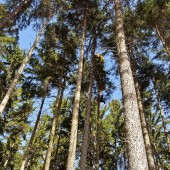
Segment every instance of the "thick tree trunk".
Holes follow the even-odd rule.
[[[115,4],[116,22],[116,40],[118,55],[118,59],[122,86],[123,94],[124,109],[125,115],[126,137],[128,149],[129,165],[129,170],[148,170],[148,165],[145,147],[142,132],[140,118],[135,88],[131,69],[129,60],[128,59],[127,51],[125,43],[125,38],[123,26],[123,18],[121,8],[120,0],[114,0]]]
[[[146,151],[148,162],[149,170],[155,170],[156,168],[153,154],[152,147],[150,139],[148,130],[147,125],[147,124],[144,111],[143,107],[140,93],[139,88],[138,82],[135,81],[135,85],[138,101],[139,110],[141,119],[142,128],[144,139]]]
[[[71,132],[70,137],[69,149],[67,163],[67,170],[74,170],[74,164],[76,152],[77,135],[78,125],[78,113],[79,109],[80,95],[81,89],[82,75],[83,67],[84,49],[85,42],[86,28],[86,12],[84,13],[83,22],[83,29],[81,43],[80,57],[79,61],[78,70],[78,76],[77,80],[75,96],[74,101],[73,111],[72,120]]]
[[[170,58],[170,48],[164,39],[164,37],[163,37],[158,25],[157,23],[155,26],[155,27],[158,37],[161,41],[166,51]]]
[[[50,19],[50,16],[45,23],[43,25],[33,44],[29,52],[26,57],[23,61],[18,71],[10,85],[7,92],[0,105],[0,114],[2,114],[2,112],[3,112],[8,101],[10,97],[13,92],[16,85],[25,67],[28,61],[30,60],[32,53],[36,46],[41,36],[46,28],[48,23]]]
[[[55,105],[56,110],[54,116],[52,124],[52,127],[50,135],[49,143],[47,152],[46,157],[44,164],[44,170],[49,170],[50,166],[51,157],[53,150],[54,140],[56,131],[58,124],[58,119],[60,114],[60,110],[62,102],[63,95],[65,87],[63,86],[64,87],[59,87],[59,89],[56,101],[56,107]]]
[[[17,6],[15,10],[4,18],[3,19],[3,20],[0,24],[0,30],[7,26],[12,25],[13,21],[23,13],[30,5],[32,1],[33,0],[23,0],[19,6],[18,7]]]
[[[152,146],[150,140],[148,129],[147,123],[146,120],[144,111],[142,101],[139,87],[138,80],[136,76],[136,63],[131,47],[129,47],[130,61],[131,66],[132,70],[133,77],[134,79],[135,87],[138,103],[139,110],[141,122],[143,134],[145,145],[146,151],[148,162],[149,170],[154,170],[156,169],[153,153]]]
[[[93,84],[94,67],[94,59],[96,44],[96,38],[95,36],[93,41],[92,48],[92,55],[90,73],[90,79],[88,91],[88,96],[87,103],[86,114],[84,126],[83,139],[83,141],[81,151],[80,168],[80,170],[86,170],[86,164],[87,154],[89,143],[89,129],[90,123],[91,107],[92,90]]]
[[[24,170],[28,168],[26,168],[28,164],[28,163],[32,148],[32,146],[35,136],[36,132],[40,119],[42,112],[43,107],[45,100],[47,92],[48,86],[48,81],[46,85],[45,83],[44,92],[44,96],[43,96],[41,104],[37,117],[33,131],[31,135],[31,137],[29,141],[27,150],[25,154],[24,153],[24,157],[20,170]]]

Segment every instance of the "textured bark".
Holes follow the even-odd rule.
[[[128,153],[129,163],[129,170],[148,170],[148,165],[145,147],[142,132],[140,118],[135,88],[131,69],[129,60],[128,59],[127,51],[125,43],[125,38],[123,26],[123,19],[121,8],[120,0],[114,0],[115,4],[116,22],[116,40],[118,55],[118,59],[120,72],[121,82],[123,94],[124,109],[125,115],[125,122],[126,136]]]
[[[164,38],[162,34],[158,25],[157,23],[155,26],[155,27],[158,37],[161,41],[166,51],[170,58],[170,48],[168,44]],[[164,34],[164,33],[163,32],[163,34]]]
[[[44,91],[45,91],[45,95],[43,96],[41,104],[37,117],[34,127],[33,131],[31,135],[31,137],[29,141],[27,150],[25,154],[24,153],[24,157],[20,170],[24,170],[28,168],[25,167],[27,167],[31,152],[32,148],[32,146],[35,136],[36,132],[40,119],[42,112],[43,107],[45,100],[48,87],[48,84],[45,84]]]
[[[136,62],[132,51],[130,47],[129,48],[130,60],[132,71],[133,76],[134,80],[136,93],[137,97],[139,110],[141,122],[143,135],[145,144],[146,151],[148,162],[149,170],[154,170],[156,169],[153,153],[152,146],[150,140],[148,129],[147,123],[146,120],[144,111],[141,97],[138,81],[136,75]]]
[[[86,114],[84,126],[83,139],[83,141],[81,151],[80,168],[80,170],[86,170],[86,164],[87,154],[89,143],[89,132],[90,122],[91,106],[92,91],[93,83],[94,67],[94,59],[96,44],[96,38],[95,36],[93,41],[92,48],[92,58],[90,72],[90,78],[88,92],[87,106],[86,110]]]
[[[11,83],[5,96],[2,101],[0,105],[0,114],[2,114],[2,112],[3,112],[8,101],[10,97],[13,92],[16,85],[25,67],[28,61],[30,60],[32,53],[36,46],[41,36],[46,28],[48,23],[50,19],[50,16],[45,23],[43,25],[33,44],[26,57],[23,61],[17,73]]]
[[[0,24],[0,30],[7,26],[12,25],[13,21],[23,13],[30,5],[32,1],[33,0],[23,0],[19,6],[18,7],[17,6],[15,10],[4,18],[3,19],[2,23],[1,21]]]
[[[76,152],[77,135],[78,125],[78,115],[80,99],[81,86],[82,78],[83,65],[84,51],[85,40],[86,30],[86,12],[84,13],[83,22],[83,27],[81,43],[80,57],[79,61],[78,70],[78,76],[77,80],[75,96],[74,101],[73,111],[72,120],[71,132],[70,136],[69,149],[67,163],[67,170],[74,170],[74,164]]]
[[[59,89],[56,101],[56,105],[55,107],[56,109],[52,124],[52,127],[50,135],[49,143],[47,152],[46,157],[44,164],[44,170],[49,170],[50,166],[51,157],[53,150],[54,140],[56,131],[58,124],[58,119],[60,114],[60,110],[62,102],[63,95],[65,87],[63,86],[64,87],[59,87]]]

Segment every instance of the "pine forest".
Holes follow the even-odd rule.
[[[170,0],[165,0],[0,0],[0,170],[170,170]]]

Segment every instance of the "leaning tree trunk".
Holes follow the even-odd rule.
[[[26,153],[25,152],[24,157],[20,170],[25,170],[28,164],[29,158],[31,153],[32,147],[33,142],[35,137],[36,132],[40,119],[42,112],[43,107],[45,100],[47,92],[48,86],[48,82],[45,82],[44,89],[44,96],[43,96],[41,104],[37,117],[33,131],[31,135],[31,137],[29,141]]]
[[[57,145],[56,149],[55,156],[54,160],[57,160],[58,156],[59,149],[61,136],[61,130],[58,135]]]
[[[3,20],[0,24],[0,30],[7,26],[12,25],[13,21],[23,13],[30,5],[32,1],[33,0],[25,0],[22,2],[21,3],[18,7],[17,6],[15,10],[4,18],[1,19]]]
[[[83,67],[84,49],[85,42],[86,28],[86,11],[85,11],[83,19],[83,29],[81,43],[80,56],[78,68],[78,76],[77,80],[75,96],[74,101],[73,111],[72,120],[71,132],[70,137],[69,149],[67,163],[67,170],[74,170],[74,164],[76,152],[77,135],[78,125],[78,115],[80,99],[81,86],[82,76]]]
[[[125,38],[123,24],[123,18],[121,8],[120,0],[114,0],[115,4],[116,22],[116,41],[118,54],[118,58],[120,73],[121,80],[123,93],[123,98],[124,106],[125,118],[126,136],[129,161],[129,169],[132,170],[148,170],[148,165],[145,147],[142,132],[140,118],[136,94],[132,73],[129,60],[128,59],[127,51],[125,43]]]
[[[161,41],[166,51],[170,58],[170,48],[166,41],[165,40],[158,25],[157,23],[155,26],[155,27],[158,37]]]
[[[4,164],[2,169],[4,170],[8,169],[7,168],[8,163],[12,156],[12,150],[7,157]],[[15,145],[15,142],[14,142],[11,147],[11,151],[14,147]]]
[[[0,105],[0,114],[2,114],[2,112],[3,112],[8,101],[10,97],[13,92],[16,85],[25,67],[28,61],[30,60],[32,53],[36,46],[40,38],[47,26],[50,19],[50,15],[49,17],[45,23],[43,25],[33,44],[25,59],[23,61],[18,71],[10,85],[7,92]]]
[[[44,164],[44,170],[49,170],[50,167],[51,157],[53,150],[54,140],[56,132],[56,131],[58,124],[58,119],[60,114],[60,110],[62,102],[63,95],[65,87],[66,86],[62,86],[60,83],[60,85],[56,101],[56,107],[55,105],[56,110],[54,116],[52,124],[52,127],[50,135],[49,143],[46,157]],[[63,84],[65,84],[64,82]]]
[[[148,129],[148,128],[145,115],[142,102],[139,86],[137,77],[136,76],[136,62],[134,57],[133,52],[130,46],[129,45],[130,62],[132,70],[133,77],[134,79],[135,87],[137,98],[139,110],[141,123],[142,127],[143,134],[145,145],[146,152],[148,161],[149,170],[155,170],[156,168],[155,162],[154,159],[152,147],[149,134]]]
[[[92,55],[90,73],[90,79],[88,91],[88,96],[87,103],[86,114],[84,126],[83,139],[83,141],[81,151],[80,168],[80,170],[86,170],[86,166],[87,154],[89,143],[89,129],[90,123],[91,107],[92,90],[93,84],[94,68],[94,59],[96,44],[96,37],[94,37],[92,47]]]
[[[160,155],[157,150],[156,145],[154,143],[153,147],[155,154],[155,158],[157,165],[157,170],[162,170],[162,162],[160,156]]]

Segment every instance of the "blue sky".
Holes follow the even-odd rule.
[[[25,49],[29,50],[35,39],[37,33],[33,31],[35,30],[32,29],[32,26],[29,26],[28,28],[19,32],[19,45],[21,49]]]
[[[19,45],[21,49],[28,51],[32,45],[35,39],[37,34],[38,34],[38,30],[36,33],[33,29],[32,25],[28,27],[26,28],[28,29],[25,29],[19,32]],[[111,101],[113,99],[121,99],[120,82],[118,78],[116,81],[114,77],[111,78],[113,78],[115,83],[116,89],[112,95],[109,101]],[[49,104],[52,104],[52,101],[55,99],[49,98],[48,98],[45,103],[44,109],[42,110],[46,111],[44,110],[49,110]],[[111,60],[110,56],[106,56],[105,59],[105,65],[110,68],[114,62],[111,63],[110,60]],[[37,108],[33,114],[37,112],[38,112],[39,108],[40,101],[38,99],[35,104],[35,108],[36,106]],[[0,0],[0,3],[3,3],[3,0]],[[35,119],[34,115],[32,118],[35,120]]]
[[[32,25],[30,26],[26,28],[28,29],[25,29],[19,32],[19,45],[21,49],[28,51],[33,43],[35,39],[38,32],[35,32],[32,27]],[[118,99],[122,98],[121,97],[120,86],[120,81],[118,80],[116,80],[115,85],[117,88],[114,93],[113,96],[113,98]],[[110,57],[107,57],[106,55],[105,61],[105,65],[109,67],[111,67],[111,64],[114,64],[110,62]],[[6,2],[4,0],[0,0],[0,3]]]
[[[28,28],[19,32],[19,44],[21,49],[26,49],[30,50],[28,49],[32,46],[31,45],[34,41],[36,35],[37,34],[33,31],[32,26],[29,26]],[[5,2],[4,0],[0,0],[0,3],[4,3]]]

